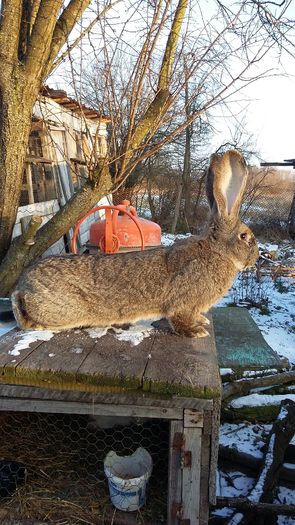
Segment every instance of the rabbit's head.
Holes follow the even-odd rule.
[[[206,186],[207,196],[211,210],[210,231],[210,237],[214,239],[219,249],[223,249],[224,255],[232,259],[238,270],[253,266],[258,258],[258,247],[254,236],[249,227],[240,221],[239,214],[247,180],[247,169],[245,161],[242,155],[237,150],[229,150],[223,155],[215,154],[212,156],[207,176]]]

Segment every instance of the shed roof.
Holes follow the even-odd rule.
[[[64,90],[58,90],[47,87],[49,86],[44,86],[39,93],[43,96],[50,98],[66,109],[80,114],[83,113],[86,118],[93,121],[110,122],[110,118],[103,115],[99,112],[94,109],[87,106],[68,96]]]

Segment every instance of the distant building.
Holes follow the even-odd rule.
[[[25,163],[20,205],[13,233],[14,237],[20,234],[32,215],[40,215],[47,221],[68,201],[75,191],[79,189],[88,176],[87,169],[83,153],[83,146],[87,145],[91,148],[89,133],[95,139],[98,155],[105,156],[107,147],[106,140],[106,127],[109,120],[94,110],[78,103],[63,91],[44,88],[34,108],[27,155]],[[83,245],[88,239],[89,224],[95,219],[91,217],[81,226],[80,241]],[[58,254],[65,251],[65,239],[61,239],[48,250],[45,254]],[[101,204],[107,204],[109,200],[105,198]]]

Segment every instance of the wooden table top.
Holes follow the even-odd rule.
[[[15,329],[0,338],[0,383],[92,392],[125,392],[148,393],[169,398],[176,395],[184,397],[194,397],[210,399],[216,397],[220,397],[221,387],[214,337],[212,327],[210,337],[195,340],[173,334],[168,329],[155,329],[135,347],[127,341],[120,340],[110,331],[104,336],[95,338],[91,337],[87,330],[73,330],[56,333],[46,341],[46,332],[39,336],[34,332],[25,332]]]

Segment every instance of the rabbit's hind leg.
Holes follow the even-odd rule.
[[[202,316],[193,316],[190,314],[178,313],[180,314],[175,314],[168,319],[173,328],[178,334],[186,336],[192,338],[196,338],[207,337],[210,333],[204,328],[204,324],[209,324],[204,322],[205,317],[201,315]]]

